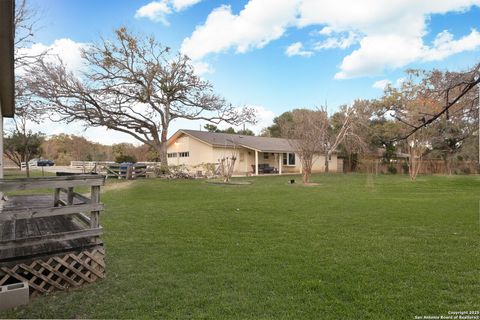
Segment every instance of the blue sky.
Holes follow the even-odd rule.
[[[35,38],[37,48],[53,48],[74,67],[79,63],[78,49],[103,37],[109,38],[116,27],[125,26],[141,34],[153,35],[164,44],[189,55],[203,77],[211,81],[218,93],[235,105],[249,105],[258,107],[260,122],[253,128],[256,132],[271,121],[273,117],[296,107],[313,108],[327,103],[331,111],[358,98],[374,98],[382,94],[382,86],[389,82],[395,84],[403,75],[404,69],[411,68],[462,70],[480,62],[480,0],[407,0],[394,2],[386,0],[251,0],[247,1],[167,0],[111,0],[31,0],[32,5],[38,9],[41,27]],[[38,128],[48,134],[64,132],[84,135],[93,140],[106,143],[125,141],[135,142],[127,136],[100,129],[89,129],[83,133],[81,126],[44,125]],[[170,134],[182,127],[197,129],[202,123],[180,121],[172,126]]]

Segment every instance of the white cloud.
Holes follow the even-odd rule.
[[[332,27],[326,26],[324,27],[319,31],[318,30],[318,34],[322,35],[326,35],[326,36],[330,35],[333,31]]]
[[[332,37],[330,37],[323,41],[318,42],[315,46],[316,51],[317,50],[330,49],[340,48],[338,49],[346,49],[348,48],[359,41],[359,36],[350,30],[346,36]],[[330,34],[332,33],[331,31]]]
[[[211,65],[205,62],[199,61],[193,61],[192,63],[195,73],[200,76],[204,74],[214,73],[214,69],[211,66]]]
[[[335,77],[340,79],[380,74],[386,70],[404,67],[410,63],[417,61],[441,60],[451,55],[469,50],[476,50],[479,46],[479,33],[475,30],[460,39],[455,39],[448,31],[441,33],[431,45],[425,43],[424,38],[428,33],[427,23],[432,15],[467,11],[472,5],[480,6],[480,0],[406,0],[390,2],[386,4],[385,0],[365,0],[361,1],[343,0],[298,0],[286,1],[264,0],[250,0],[239,14],[234,14],[229,6],[222,6],[215,9],[208,16],[204,24],[197,27],[190,37],[184,39],[181,51],[197,61],[212,53],[218,53],[233,49],[238,53],[243,53],[256,48],[260,48],[284,35],[286,30],[291,27],[321,26],[323,28],[315,34],[328,37],[316,45],[317,50],[333,48],[346,49],[359,42],[359,48],[345,56]]]
[[[183,10],[200,2],[202,0],[171,0],[172,4],[175,10],[175,11],[179,11]]]
[[[379,89],[379,90],[383,90],[389,85],[391,85],[391,81],[387,79],[383,79],[375,82],[372,86],[372,88]]]
[[[360,48],[354,51],[343,59],[341,66],[341,71],[335,75],[335,79],[341,79],[381,74],[386,67],[393,68],[400,68],[417,59],[422,56],[424,47],[421,39],[392,34],[393,35],[366,36],[360,42]]]
[[[436,38],[433,43],[433,47],[426,50],[424,54],[424,60],[430,61],[435,60],[441,60],[449,56],[460,52],[467,51],[471,51],[477,49],[480,45],[480,34],[477,30],[473,29],[471,33],[457,40],[454,40],[453,35],[446,30],[438,34]]]
[[[336,32],[352,31],[364,37],[360,40],[360,47],[345,57],[335,78],[339,79],[380,74],[386,69],[400,68],[412,62],[425,60],[429,55],[440,57],[443,53],[443,58],[454,53],[462,52],[468,45],[472,46],[475,41],[473,36],[458,44],[457,50],[441,50],[441,55],[435,50],[429,53],[430,48],[424,43],[423,38],[427,33],[427,21],[432,14],[444,14],[448,12],[463,12],[473,5],[480,5],[480,0],[445,0],[441,1],[431,0],[418,1],[414,0],[394,1],[385,6],[385,1],[379,0],[352,1],[346,0],[325,1],[303,0],[300,6],[299,26],[322,24],[331,28]]]
[[[274,117],[276,116],[274,112],[262,106],[249,105],[255,110],[256,118],[257,123],[253,124],[246,124],[244,128],[252,130],[256,135],[260,134],[263,128],[270,126],[273,122]],[[231,125],[226,124],[222,124],[218,127],[225,129]],[[233,127],[237,130],[243,129],[243,125]]]
[[[303,56],[307,57],[312,55],[314,53],[310,51],[306,51],[302,50],[303,45],[302,44],[301,42],[296,42],[287,47],[285,53],[288,57],[293,56],[299,55],[297,56]]]
[[[63,61],[67,68],[71,71],[77,71],[81,70],[84,66],[84,62],[81,56],[82,49],[88,48],[89,44],[85,43],[76,42],[70,39],[65,38],[55,40],[51,45],[46,45],[41,43],[37,43],[33,44],[30,48],[23,48],[19,50],[18,54],[27,56],[32,55],[37,55],[43,52],[48,51],[48,57],[52,59],[57,56]]]
[[[191,36],[184,39],[181,48],[181,52],[196,60],[203,58],[210,53],[217,53],[226,51],[233,48],[239,53],[244,53],[254,48],[261,48],[271,41],[280,38],[284,33],[288,26],[293,25],[295,19],[297,4],[299,0],[289,1],[265,0],[251,0],[238,15],[233,14],[230,6],[223,5],[213,10],[208,16],[205,23],[201,26],[197,26]]]
[[[135,18],[147,18],[155,22],[162,22],[165,26],[169,26],[170,24],[167,19],[168,15],[174,12],[178,12],[186,9],[200,2],[202,0],[160,0],[156,1],[153,1],[141,7],[136,11]]]
[[[165,17],[173,11],[168,4],[168,0],[163,0],[161,1],[153,1],[139,8],[135,14],[135,18],[147,18],[155,22],[160,22],[167,26],[170,24]]]

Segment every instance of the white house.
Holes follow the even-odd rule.
[[[234,155],[237,157],[234,169],[234,175],[240,175],[258,174],[269,171],[280,174],[287,173],[301,173],[301,164],[298,156],[295,152],[287,139],[241,135],[237,134],[217,133],[193,130],[179,130],[168,140],[167,147],[168,165],[184,165],[197,171],[202,171],[201,164],[218,163],[221,158]],[[329,171],[334,172],[342,171],[343,166],[342,159],[338,159],[334,153],[329,160]],[[323,172],[325,160],[324,155],[317,155],[312,170],[314,172]]]

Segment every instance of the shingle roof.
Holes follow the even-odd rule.
[[[223,133],[217,133],[205,131],[191,130],[179,130],[179,131],[191,136],[211,145],[218,147],[228,147],[241,146],[256,150],[263,152],[293,152],[293,149],[288,140],[288,139],[279,138],[263,137]]]

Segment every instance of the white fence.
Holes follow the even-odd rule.
[[[85,171],[90,171],[96,168],[107,165],[116,163],[112,161],[71,161],[70,163],[70,167],[73,168],[78,169],[82,169]]]
[[[90,171],[95,170],[101,170],[103,167],[114,164],[117,162],[109,161],[71,161],[70,163],[70,167],[73,168],[78,169],[82,169],[84,173]],[[155,167],[160,165],[160,162],[139,162],[139,164],[142,164],[146,165],[149,170]]]

